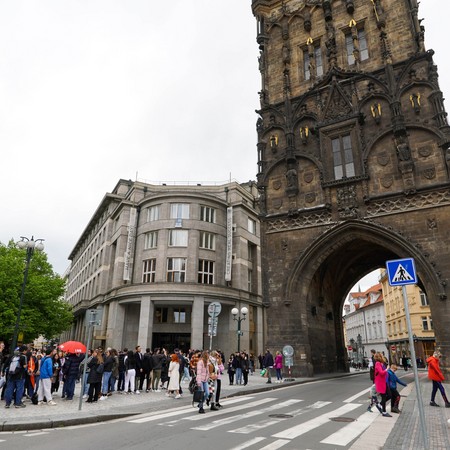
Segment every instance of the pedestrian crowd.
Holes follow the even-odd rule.
[[[396,374],[398,368],[396,364],[389,365],[387,358],[381,353],[371,350],[372,357],[369,361],[370,378],[374,383],[370,390],[370,403],[367,409],[372,413],[372,407],[376,407],[379,412],[385,417],[392,417],[386,410],[386,405],[387,401],[391,400],[391,412],[399,414],[401,411],[399,407],[400,399],[400,395],[397,389],[397,383],[406,387],[406,383],[399,379]],[[435,351],[426,361],[428,369],[428,377],[432,382],[433,386],[431,395],[430,406],[438,407],[441,406],[435,402],[438,389],[441,394],[444,401],[445,407],[450,407],[446,394],[445,389],[442,383],[445,379],[439,365],[441,355],[439,351]],[[408,359],[404,356],[402,359],[402,364],[404,371],[408,371]]]
[[[192,350],[186,353],[176,348],[170,353],[164,348],[157,348],[152,351],[148,347],[144,353],[139,345],[134,350],[124,349],[120,351],[112,348],[97,348],[88,350],[86,354],[78,352],[64,352],[60,349],[52,347],[41,351],[25,345],[20,346],[10,355],[4,355],[4,344],[0,341],[0,380],[1,398],[5,403],[5,407],[26,408],[25,400],[29,400],[36,405],[56,405],[55,396],[60,396],[63,401],[71,401],[74,397],[76,382],[82,382],[82,397],[88,404],[106,400],[113,394],[136,395],[153,392],[158,393],[165,391],[167,396],[178,400],[183,396],[182,381],[189,383],[191,394],[195,390],[203,390],[203,400],[197,404],[200,413],[204,413],[204,403],[213,411],[221,408],[220,400],[222,377],[228,376],[229,385],[248,385],[249,376],[256,372],[256,362],[259,363],[260,374],[267,377],[267,383],[271,383],[276,372],[276,382],[282,382],[282,372],[283,359],[280,352],[276,352],[275,359],[269,350],[256,359],[245,351],[234,353],[226,360],[224,354],[219,350],[208,351]]]

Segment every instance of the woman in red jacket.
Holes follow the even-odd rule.
[[[438,352],[434,352],[433,356],[432,356],[427,359],[428,369],[428,378],[432,381],[433,385],[431,397],[430,406],[440,407],[435,401],[435,398],[438,388],[445,402],[445,407],[450,407],[450,403],[447,398],[442,382],[445,379],[439,366],[439,360],[442,355]]]

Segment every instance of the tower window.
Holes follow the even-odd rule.
[[[205,284],[214,284],[214,261],[204,260],[200,259],[199,261],[198,278],[198,283]]]
[[[156,264],[156,259],[149,259],[143,261],[143,271],[142,282],[145,283],[151,283],[155,282]]]
[[[189,219],[189,204],[183,203],[173,203],[175,204],[171,204],[170,217],[170,218],[175,219]]]
[[[160,210],[160,205],[156,205],[148,208],[148,212],[147,221],[154,221],[159,220]]]
[[[351,138],[349,134],[332,139],[332,149],[333,157],[334,173],[335,179],[341,179],[345,177],[351,177],[355,176],[355,171],[353,159],[353,155],[351,142]]]
[[[201,220],[206,222],[215,223],[215,209],[210,207],[205,206],[201,206],[200,209],[200,218]]]
[[[304,71],[304,79],[307,80],[311,79],[311,75],[319,77],[323,75],[322,51],[320,46],[314,46],[314,53],[313,60],[311,60],[310,55],[308,50],[303,51]],[[313,73],[311,74],[311,70]]]
[[[212,233],[204,231],[200,231],[200,248],[208,249],[211,250],[215,250],[215,235]]]
[[[154,231],[145,234],[145,249],[155,248],[157,247],[158,237],[158,231]]]
[[[357,37],[359,49],[359,53],[360,61],[368,60],[369,56],[367,42],[365,34],[364,29],[359,29],[357,32]],[[355,50],[352,33],[350,32],[345,35],[345,39],[347,52],[348,65],[355,65],[354,49]]]
[[[169,246],[183,247],[187,247],[188,243],[188,230],[170,230],[169,237]]]

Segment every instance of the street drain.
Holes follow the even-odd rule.
[[[357,420],[349,417],[332,417],[334,418],[330,418],[330,420],[338,422],[352,422]]]
[[[273,415],[269,415],[269,417],[274,418],[291,418],[294,416],[287,414],[271,414]]]

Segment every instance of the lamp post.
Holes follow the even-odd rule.
[[[27,281],[30,262],[32,257],[35,250],[40,251],[44,250],[43,239],[38,239],[34,240],[34,236],[30,239],[26,237],[21,236],[21,241],[17,242],[17,247],[21,249],[26,249],[26,265],[25,265],[23,281],[21,291],[19,306],[14,331],[11,349],[13,352],[16,347],[18,338],[21,314],[24,300],[25,288]]]
[[[237,333],[238,343],[238,354],[240,351],[240,338],[243,333],[241,330],[241,322],[245,320],[246,320],[246,316],[248,313],[248,308],[244,307],[243,306],[239,312],[238,308],[234,307],[231,311],[231,312],[233,316],[233,320],[237,321],[238,325]],[[244,317],[241,317],[241,313],[242,315]]]

